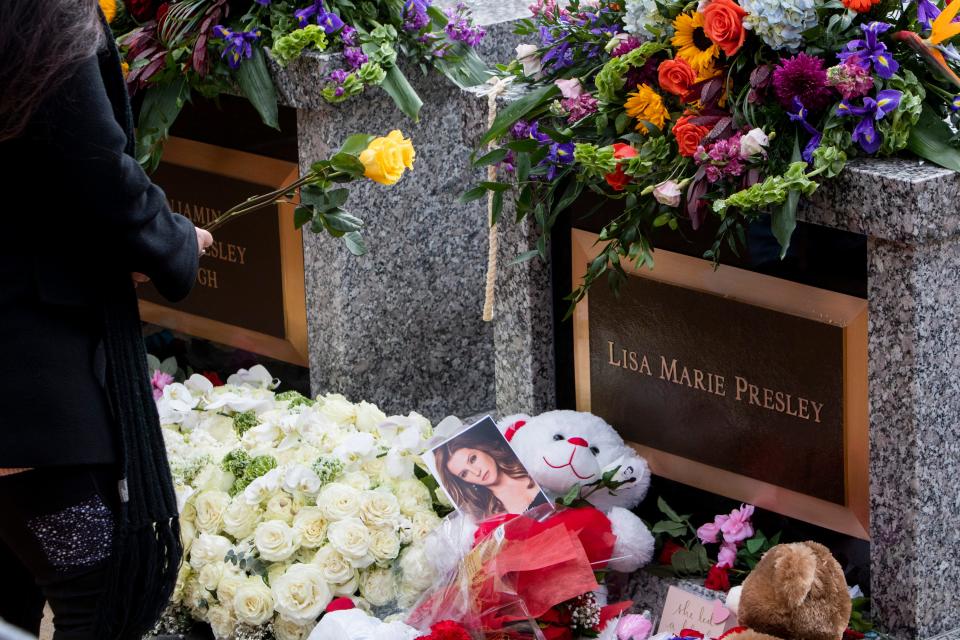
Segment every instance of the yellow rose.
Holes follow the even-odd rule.
[[[399,181],[406,169],[413,169],[413,164],[415,157],[415,151],[410,139],[404,139],[402,133],[398,130],[393,130],[385,137],[376,137],[358,157],[365,168],[365,176],[374,181],[386,185],[392,185]]]

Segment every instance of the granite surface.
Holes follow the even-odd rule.
[[[960,384],[957,373],[960,368],[960,307],[956,298],[960,271],[960,242],[956,239],[908,246],[871,237],[869,244],[869,378],[870,400],[871,552],[873,603],[877,617],[896,636],[928,638],[957,625],[951,613],[960,609],[960,528],[956,525],[960,502]]]
[[[851,162],[838,177],[822,185],[809,201],[802,204],[797,216],[810,222],[847,230],[886,240],[906,243],[923,242],[952,237],[960,234],[960,218],[957,214],[957,205],[960,200],[960,175],[950,170],[914,159],[859,159]]]

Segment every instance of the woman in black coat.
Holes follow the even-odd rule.
[[[0,5],[0,211],[0,583],[0,617],[36,634],[45,600],[52,606],[57,639],[137,638],[156,620],[171,592],[181,556],[175,499],[148,381],[133,279],[148,276],[169,300],[184,298],[195,281],[199,256],[212,241],[211,235],[169,210],[164,195],[134,161],[132,119],[117,50],[94,0],[1,0]]]

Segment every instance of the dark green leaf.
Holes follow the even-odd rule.
[[[517,153],[516,158],[516,170],[517,180],[522,183],[527,181],[529,176],[531,167],[530,158],[526,153]]]
[[[771,225],[773,234],[781,246],[780,256],[781,260],[786,256],[793,232],[796,226],[796,213],[799,202],[800,192],[794,190],[789,192],[783,206],[773,211]],[[799,161],[801,157],[798,137],[795,135],[792,161]]]
[[[923,108],[916,126],[911,129],[907,144],[907,148],[920,157],[952,170],[960,172],[960,150],[952,146],[949,141],[953,135],[948,124],[937,115],[933,107],[924,102]]]
[[[533,258],[539,256],[539,251],[535,250],[530,250],[521,254],[509,262],[510,265],[514,265],[522,263],[528,261]]]
[[[329,191],[326,195],[328,203],[331,208],[338,208],[345,204],[349,196],[349,190],[344,188],[340,188]]]
[[[668,520],[664,520],[655,524],[651,531],[653,534],[664,533],[672,537],[679,537],[683,535],[687,528],[684,524],[675,522]]]
[[[706,548],[701,544],[697,544],[693,550],[697,555],[699,563],[699,570],[702,572],[707,572],[713,565],[709,558],[708,559]]]
[[[525,139],[514,140],[506,144],[507,148],[519,153],[529,153],[539,148],[539,142],[530,138],[523,138]]]
[[[347,173],[354,177],[359,177],[364,175],[365,169],[364,165],[356,156],[346,153],[341,152],[334,155],[330,160],[332,166],[339,171]]]
[[[555,97],[561,90],[553,83],[543,86],[525,95],[501,109],[492,126],[480,141],[480,145],[485,145],[501,136],[517,121],[533,110]]]
[[[461,203],[468,203],[481,198],[487,193],[487,189],[482,186],[477,186],[467,191],[460,196],[459,201]]]
[[[671,564],[678,575],[697,575],[701,573],[700,566],[700,558],[696,552],[683,549],[675,552],[671,558]]]
[[[419,121],[419,113],[423,102],[399,68],[395,66],[387,69],[387,76],[380,86],[388,93],[400,110],[415,122]]]
[[[752,554],[758,553],[763,546],[766,541],[762,536],[756,536],[746,541],[746,546],[747,550]]]
[[[675,511],[671,508],[669,506],[662,497],[658,497],[657,504],[659,510],[671,520],[675,522],[682,523],[683,521]]]
[[[457,42],[450,47],[450,55],[435,59],[433,63],[445,76],[461,89],[472,87],[482,84],[490,78],[491,71],[475,51],[463,43]]]
[[[159,164],[163,141],[167,138],[169,129],[179,114],[183,104],[189,94],[189,88],[184,77],[180,77],[170,83],[152,86],[146,90],[142,104],[138,124],[136,153],[138,161],[150,171],[154,170]]]
[[[262,47],[255,46],[251,57],[241,63],[237,73],[237,78],[240,89],[258,112],[264,124],[279,130],[277,97],[275,88],[267,66]]]
[[[356,256],[361,256],[367,254],[367,248],[363,239],[359,232],[353,231],[347,233],[343,236],[346,246],[350,253]]]
[[[512,187],[512,185],[508,183],[496,182],[485,181],[480,183],[480,186],[488,190],[500,193],[510,190]]]
[[[369,144],[375,137],[375,136],[367,134],[355,134],[350,136],[345,140],[338,153],[343,154],[347,154],[355,156],[359,156],[362,151],[366,149]]]
[[[504,198],[504,194],[501,190],[494,193],[492,201],[491,224],[495,224],[499,221],[503,208]]]
[[[580,492],[580,485],[573,485],[568,491],[561,499],[560,502],[566,506],[570,506],[573,502],[579,498]]]
[[[347,232],[357,231],[363,227],[363,221],[344,211],[337,209],[332,210],[332,211],[321,213],[320,216],[328,230],[333,230],[346,233]]]
[[[482,156],[474,161],[473,164],[476,167],[481,167],[501,162],[505,159],[509,151],[507,148],[497,148]]]
[[[313,208],[302,206],[298,206],[294,212],[294,220],[295,228],[299,229],[309,222],[313,216]]]

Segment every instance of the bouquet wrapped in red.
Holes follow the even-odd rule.
[[[477,638],[562,640],[600,631],[607,622],[622,613],[632,603],[604,606],[595,593],[598,589],[597,572],[602,572],[611,558],[615,540],[607,516],[593,508],[557,508],[553,505],[543,505],[518,516],[503,516],[481,523],[475,534],[473,547],[440,585],[421,600],[408,617],[407,623],[422,630],[445,620],[457,620]]]

